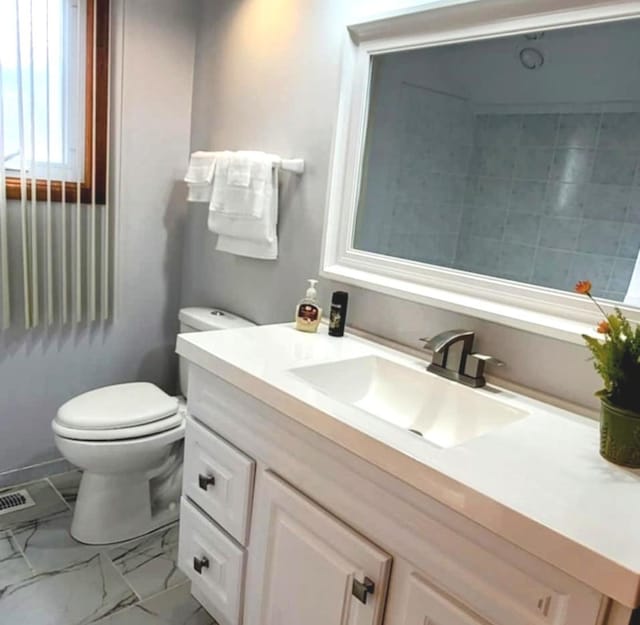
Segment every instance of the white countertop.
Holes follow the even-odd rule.
[[[472,520],[629,607],[640,606],[640,486],[640,472],[613,466],[598,454],[599,437],[597,423],[516,393],[500,390],[498,397],[512,405],[525,408],[531,415],[453,448],[441,449],[393,425],[329,397],[288,371],[297,367],[375,354],[424,371],[424,362],[362,338],[346,335],[342,338],[329,337],[323,327],[316,335],[298,332],[289,324],[184,334],[178,336],[177,353]],[[476,392],[492,392],[493,386]]]

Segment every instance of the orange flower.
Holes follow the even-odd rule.
[[[588,279],[584,281],[579,281],[575,286],[575,291],[580,294],[589,295],[591,294],[592,284]]]
[[[610,330],[610,326],[607,320],[602,320],[597,327],[597,332],[601,334],[609,334]]]

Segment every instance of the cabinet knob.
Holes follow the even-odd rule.
[[[208,558],[203,556],[202,558],[194,557],[193,562],[193,567],[197,573],[201,574],[203,568],[209,568],[209,562]]]
[[[352,586],[352,595],[356,597],[361,603],[366,604],[367,600],[367,596],[373,594],[375,590],[375,583],[369,578],[365,576],[363,582],[361,582],[354,578]]]
[[[212,475],[205,475],[199,474],[198,478],[198,482],[200,489],[207,490],[209,485],[215,485],[215,477]]]

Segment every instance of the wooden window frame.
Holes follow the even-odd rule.
[[[61,202],[63,183],[65,188],[65,200],[70,203],[77,202],[78,181],[80,184],[80,203],[88,203],[104,204],[106,199],[107,139],[108,128],[109,26],[109,0],[87,0],[86,15],[86,37],[84,129],[84,158],[82,179],[64,182],[57,180],[50,180],[50,196],[52,201]],[[7,176],[6,181],[6,194],[8,199],[21,199],[21,177]],[[36,182],[36,200],[43,201],[48,199],[48,180],[38,178]],[[32,195],[31,178],[27,175],[26,196],[30,200]],[[93,81],[94,75],[94,56],[96,64],[95,73],[96,80],[95,105],[94,111]],[[93,143],[94,131],[95,120],[95,150]]]

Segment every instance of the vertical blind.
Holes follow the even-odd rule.
[[[111,309],[111,218],[108,193],[107,124],[106,108],[103,116],[98,101],[101,93],[108,93],[108,64],[99,58],[105,4],[97,0],[0,0],[0,327],[5,330],[13,326],[32,328],[101,321],[109,318]],[[104,151],[104,159],[97,152]]]

